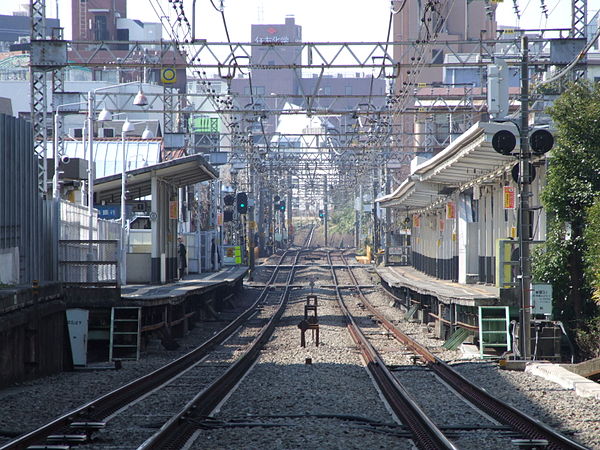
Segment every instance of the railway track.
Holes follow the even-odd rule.
[[[158,399],[153,402],[159,405],[160,412],[154,414],[152,418],[158,420],[165,416],[165,408],[173,394],[173,386],[180,390],[191,388],[197,393],[199,384],[194,380],[212,379],[231,365],[227,361],[235,357],[235,349],[244,346],[249,337],[240,334],[241,327],[248,329],[261,329],[265,319],[258,316],[272,306],[274,302],[271,287],[280,276],[279,267],[284,259],[290,257],[289,252],[283,252],[268,282],[254,303],[222,330],[207,341],[183,356],[144,376],[70,411],[51,421],[3,445],[0,449],[68,448],[69,445],[79,445],[82,449],[95,433],[102,429],[106,435],[111,422],[121,420],[123,413],[148,396],[158,394]],[[220,348],[221,356],[207,357]],[[124,418],[126,430],[131,428],[133,424]],[[300,254],[300,249],[294,252],[296,261]],[[311,231],[306,238],[309,243],[312,236]],[[290,280],[293,272],[287,271],[287,276]]]
[[[426,348],[402,332],[379,312],[368,300],[368,296],[360,286],[358,280],[342,254],[338,258],[346,267],[342,269],[333,269],[340,266],[340,262],[333,263],[331,254],[329,254],[334,279],[339,276],[335,273],[341,271],[344,279],[351,278],[354,285],[352,291],[353,315],[362,316],[362,320],[349,318],[351,332],[362,349],[371,370],[379,370],[385,363],[371,353],[376,351],[362,340],[365,335],[353,330],[356,321],[370,328],[375,323],[385,329],[384,333],[371,332],[369,337],[376,336],[380,339],[378,347],[382,352],[397,352],[396,348],[390,349],[389,337],[393,337],[408,349],[407,357],[412,359],[413,364],[405,363],[399,371],[403,376],[393,375],[404,383],[421,386],[412,390],[412,397],[423,397],[423,389],[429,392],[427,399],[420,402],[428,409],[427,414],[435,417],[429,424],[437,423],[442,424],[430,430],[434,436],[442,432],[456,437],[462,433],[483,433],[482,439],[487,441],[490,446],[495,440],[498,445],[508,448],[515,445],[518,440],[524,445],[543,445],[553,449],[583,449],[587,448],[492,396],[463,377],[450,366],[435,356]],[[463,409],[460,415],[449,422],[447,412],[451,408],[443,408],[444,413],[436,415],[435,407],[442,398],[448,398],[460,405],[457,396],[472,408]],[[426,441],[420,441],[420,433],[425,433],[419,429],[416,437],[417,447],[422,448],[440,448]],[[344,309],[350,314],[343,301],[343,296],[350,297],[338,289],[339,297]],[[390,387],[382,383],[382,390],[387,399]],[[384,375],[374,375],[375,379],[384,378]],[[400,415],[403,421],[410,420]],[[416,378],[419,382],[413,383]]]
[[[525,431],[484,408],[482,413],[458,399],[459,388],[448,389],[449,382],[439,383],[440,375],[434,370],[442,363],[419,354],[416,348],[400,348],[395,340],[394,325],[378,313],[370,301],[381,295],[381,289],[376,290],[370,267],[347,262],[341,252],[298,248],[278,256],[276,263],[262,268],[263,284],[257,307],[242,325],[200,359],[167,382],[157,385],[139,399],[95,418],[88,409],[83,415],[70,414],[70,421],[86,421],[90,429],[108,421],[107,430],[89,443],[90,448],[198,448],[270,448],[285,445],[289,447],[326,447],[334,441],[341,447],[355,447],[358,441],[363,448],[499,448],[511,448],[513,439],[523,438],[531,443],[543,439],[537,430]],[[306,330],[305,348],[300,347],[300,319],[307,316],[307,296],[317,296],[319,304],[318,331]],[[560,441],[550,442],[549,448],[586,448],[556,433]],[[111,426],[116,423],[125,433],[109,436]],[[361,351],[370,375],[366,375],[357,350]],[[380,386],[378,395],[368,377]],[[39,445],[45,446],[53,442],[38,440]],[[438,407],[442,399],[451,406]],[[146,405],[150,398],[156,410]],[[385,396],[388,412],[380,399]],[[24,446],[5,446],[4,448],[28,448]],[[447,413],[452,408],[458,411],[455,415]],[[390,419],[389,410],[393,411],[394,422]],[[85,441],[79,448],[86,450]],[[429,395],[423,400],[423,390]]]
[[[361,329],[348,309],[343,299],[344,295],[341,291],[338,274],[335,272],[343,269],[335,269],[330,253],[327,254],[328,260],[331,267],[331,275],[334,282],[340,307],[346,317],[348,330],[357,346],[359,347],[371,375],[378,385],[391,408],[396,415],[410,430],[416,445],[422,449],[456,449],[454,445],[423,411],[408,393],[404,387],[399,383]],[[353,278],[350,268],[345,268],[344,276],[353,280],[358,287],[358,282]],[[359,293],[361,288],[356,287]]]
[[[276,310],[267,314],[268,318],[254,324],[259,331],[242,355],[220,376],[188,402],[186,406],[174,415],[152,436],[141,445],[138,449],[161,449],[182,448],[188,441],[193,440],[198,427],[198,422],[209,415],[225,398],[250,369],[265,344],[271,336],[286,307],[290,292],[290,287],[294,274],[294,265],[288,270],[284,271],[286,279],[284,288],[269,289],[270,282],[263,292],[268,305],[276,306]],[[276,269],[270,279],[275,283],[280,283],[280,275]],[[302,250],[296,250],[293,265],[297,264]],[[310,242],[310,234],[306,241]]]

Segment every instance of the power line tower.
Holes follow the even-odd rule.
[[[587,0],[572,0],[572,15],[571,38],[587,38],[586,26],[587,14]]]
[[[53,92],[62,92],[64,88],[62,69],[67,65],[67,50],[66,43],[62,38],[61,30],[57,30],[58,34],[52,33],[52,39],[47,39],[48,34],[46,25],[45,0],[30,0],[31,40],[30,63],[30,89],[31,115],[34,152],[38,157],[38,190],[43,196],[47,190],[47,119],[47,87],[48,73],[51,73]]]
[[[573,39],[579,39],[583,40],[583,47],[587,42],[587,29],[586,25],[587,21],[587,0],[572,0],[572,21],[571,32],[569,37]],[[586,75],[586,69],[587,65],[585,61],[586,57],[574,68],[573,75],[575,80],[585,79]]]

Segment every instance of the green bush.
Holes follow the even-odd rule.
[[[570,85],[548,110],[557,129],[555,146],[551,155],[546,185],[541,198],[548,216],[547,244],[534,251],[532,268],[534,279],[551,283],[553,287],[554,317],[562,321],[574,332],[581,356],[587,357],[598,353],[600,338],[600,200],[600,83],[579,82]]]
[[[587,247],[584,260],[586,265],[586,275],[587,281],[593,291],[592,298],[597,305],[600,305],[600,195],[588,210],[584,235]]]
[[[576,331],[576,343],[580,351],[580,355],[582,359],[588,359],[600,357],[600,316],[597,316],[585,322],[583,326]]]

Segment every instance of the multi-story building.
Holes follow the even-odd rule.
[[[477,48],[479,41],[496,38],[495,5],[483,0],[453,3],[451,8],[432,8],[431,2],[404,2],[401,10],[394,16],[393,29],[393,41],[406,43],[394,46],[394,60],[401,64],[395,84],[396,103],[395,134],[402,137],[396,141],[400,151],[407,155],[398,159],[404,163],[403,175],[408,175],[408,161],[417,154],[428,157],[441,151],[449,142],[440,136],[457,136],[483,117],[474,113],[472,100],[476,96],[485,98],[481,88],[483,79]],[[454,67],[457,55],[473,64],[474,68]],[[435,105],[444,105],[438,109]]]
[[[31,20],[27,11],[19,11],[9,15],[0,15],[0,52],[27,50],[28,48],[29,37],[31,33]],[[58,19],[46,18],[46,30],[45,35],[49,37],[53,35],[53,30],[60,27],[60,23]]]
[[[125,32],[119,30],[117,26],[117,21],[121,18],[127,18],[127,5],[126,0],[72,0],[72,37],[74,41],[96,41],[119,40],[126,40]]]
[[[348,117],[370,96],[372,105],[379,109],[385,104],[386,84],[384,78],[375,78],[370,74],[355,72],[351,75],[339,73],[332,74],[328,72],[322,75],[310,70],[303,71],[292,66],[299,66],[303,63],[299,46],[278,46],[275,53],[271,46],[252,46],[250,64],[261,67],[252,69],[249,75],[239,74],[231,80],[231,91],[236,97],[238,105],[245,110],[252,108],[258,110],[281,111],[287,102],[304,108],[308,107],[306,99],[310,98],[312,110],[343,112],[348,111]],[[266,44],[302,43],[302,27],[296,24],[294,16],[287,16],[283,24],[253,24],[251,28],[251,39],[253,43]],[[266,116],[267,132],[274,132],[277,125],[276,114]],[[290,68],[271,69],[267,67],[283,65]],[[346,125],[350,126],[350,121],[346,121]]]

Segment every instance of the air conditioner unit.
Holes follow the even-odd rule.
[[[115,129],[113,128],[100,128],[98,131],[98,137],[103,138],[111,138],[115,137]]]

